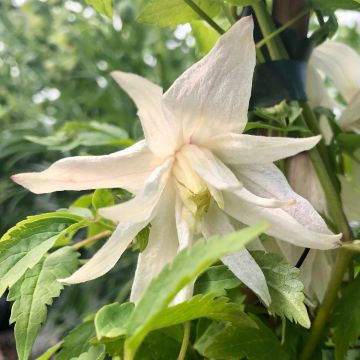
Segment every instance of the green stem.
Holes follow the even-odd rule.
[[[74,244],[73,247],[73,248],[77,250],[91,243],[99,240],[109,236],[113,233],[109,230],[105,230],[93,236],[87,238]]]
[[[262,33],[264,38],[270,37],[271,38],[267,41],[267,45],[271,59],[274,60],[278,60],[287,59],[288,57],[286,50],[282,43],[278,41],[278,36],[271,37],[271,34],[275,32],[276,29],[267,11],[266,6],[262,1],[258,1],[252,6],[254,11]]]
[[[177,360],[184,360],[186,355],[187,350],[189,343],[191,326],[191,322],[189,321],[184,324],[184,332],[183,339],[181,347]]]
[[[192,8],[196,13],[212,27],[221,35],[225,33],[225,30],[223,29],[214,21],[192,0],[183,0],[186,4]]]
[[[351,258],[351,253],[344,249],[339,249],[328,287],[323,302],[319,307],[317,315],[312,325],[307,343],[306,343],[300,358],[302,360],[309,360],[311,357],[323,333],[326,322],[335,305],[339,289]],[[325,193],[328,207],[338,231],[343,232],[343,241],[352,241],[352,236],[351,231],[347,220],[344,214],[341,201],[335,185],[336,181],[333,177],[335,177],[329,166],[325,145],[320,143],[319,147],[313,149],[309,152],[313,164]],[[261,2],[253,7],[262,32],[264,37],[268,37],[273,31],[274,25],[270,16],[264,4]],[[284,46],[279,37],[272,37],[267,44],[272,61],[273,60],[288,59],[288,55]],[[316,134],[320,134],[316,118],[310,107],[307,103],[302,103],[303,112],[302,116],[310,130]]]
[[[275,37],[291,26],[303,17],[309,12],[309,9],[305,9],[297,15],[286,23],[265,37],[260,41],[256,44],[256,48],[260,48],[266,44]]]
[[[343,277],[347,269],[351,257],[351,253],[344,249],[339,249],[334,267],[333,268],[330,281],[322,303],[319,307],[315,320],[313,321],[309,337],[303,349],[300,360],[308,360],[312,358],[312,355],[323,333],[323,330],[329,316],[333,309],[337,299],[338,290],[342,283]]]

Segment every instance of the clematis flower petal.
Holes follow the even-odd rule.
[[[180,124],[176,123],[174,118],[168,112],[165,117],[162,107],[162,88],[146,79],[135,74],[116,71],[111,74],[117,83],[125,90],[135,103],[138,109],[138,115],[140,119],[146,140],[149,147],[156,155],[165,156],[172,154],[176,147],[179,140],[180,130]]]
[[[306,88],[306,92],[311,106],[314,107],[320,106],[327,107],[331,109],[336,108],[337,104],[334,99],[331,98],[326,87],[324,82],[325,80],[321,75],[316,69],[312,63],[310,57],[310,63],[309,61],[307,69]]]
[[[202,148],[198,146],[189,144],[189,145],[184,146],[178,156],[184,156],[194,171],[208,183],[217,189],[234,189],[239,188],[242,186],[229,168],[208,150],[206,148]]]
[[[347,102],[351,102],[358,91],[360,86],[360,55],[356,53],[356,51],[347,45],[333,41],[327,41],[315,49],[311,57],[311,62],[315,67],[321,71],[332,80]]]
[[[175,215],[175,194],[172,184],[168,184],[164,192],[159,205],[157,213],[151,223],[150,233],[147,247],[139,255],[134,281],[131,292],[130,300],[136,303],[141,297],[144,291],[151,281],[162,269],[165,265],[173,260],[177,253],[178,249]]]
[[[112,235],[97,253],[83,266],[69,277],[58,280],[61,282],[72,284],[80,283],[95,279],[103,275],[112,269],[121,256],[127,248],[129,244],[138,233],[147,225],[147,220],[139,223],[120,223]]]
[[[241,132],[246,125],[248,104],[250,98],[253,72],[255,64],[255,49],[253,37],[253,21],[251,17],[246,17],[239,21],[219,39],[213,49],[202,59],[191,67],[179,77],[164,95],[164,104],[183,124],[185,140],[191,139],[196,140],[203,139],[209,136],[224,132]]]
[[[102,188],[123,188],[135,193],[142,187],[146,179],[154,168],[160,164],[161,160],[150,152],[144,141],[140,141],[134,145],[124,150],[107,155],[99,156],[79,156],[66,158],[58,161],[53,164],[47,169],[41,172],[24,173],[11,176],[12,180],[33,192],[39,194],[67,190],[84,190]]]
[[[282,209],[269,209],[254,205],[236,198],[233,193],[228,192],[224,192],[225,212],[239,221],[248,225],[253,224],[262,219],[270,221],[271,225],[267,232],[270,235],[298,246],[307,247],[318,249],[329,249],[337,247],[342,234],[335,235],[330,232],[322,218],[315,210],[309,202],[294,192],[288,184],[286,179],[279,169],[273,164],[266,165],[240,165],[236,167],[235,172],[242,183],[252,192],[260,196],[275,197],[281,199],[287,199],[292,198],[296,199],[295,205]]]
[[[223,263],[247,286],[259,296],[266,305],[270,305],[271,299],[265,277],[261,269],[246,249],[242,249],[242,250],[229,255],[222,258]],[[220,234],[220,235],[230,233],[235,231],[228,218],[218,207],[216,204],[212,204],[208,212],[204,217],[202,227],[202,232],[205,238],[209,238],[213,235]]]
[[[352,100],[345,109],[341,115],[339,120],[339,124],[342,129],[346,131],[353,131],[359,134],[360,134],[360,83],[359,86],[359,90]]]
[[[304,138],[271,137],[240,134],[228,133],[215,136],[209,139],[207,145],[225,164],[255,164],[270,163],[296,154],[303,151],[308,150],[315,146],[320,140],[322,136],[316,136]]]
[[[244,188],[232,192],[239,198],[250,203],[267,208],[272,208],[287,207],[292,205],[296,203],[296,199],[284,199],[284,200],[273,198],[266,198],[258,196]]]
[[[99,215],[116,222],[123,221],[140,222],[149,218],[158,204],[158,203],[170,176],[171,168],[174,160],[172,157],[168,159],[154,170],[146,181],[144,187],[136,197],[124,203],[104,208],[99,209]]]

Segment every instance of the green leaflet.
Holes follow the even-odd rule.
[[[196,280],[194,292],[203,294],[208,293],[214,293],[221,296],[227,294],[226,290],[232,289],[237,287],[241,285],[240,280],[224,265],[217,265],[211,267],[205,272]]]
[[[154,24],[161,26],[165,26],[176,27],[177,25],[200,19],[199,15],[183,0],[149,0],[143,8],[138,18],[139,22]],[[211,17],[216,16],[220,10],[220,3],[216,0],[195,0],[195,3],[205,12]]]
[[[252,255],[264,273],[272,300],[269,309],[269,311],[278,315],[287,317],[290,321],[294,321],[307,328],[310,328],[310,320],[308,316],[307,310],[304,304],[303,284],[299,279],[299,275],[300,271],[296,268],[290,265],[279,255],[271,253],[266,253],[259,251],[253,251]]]
[[[150,331],[179,324],[203,317],[215,320],[224,320],[250,327],[256,327],[255,322],[244,313],[241,305],[227,302],[229,299],[224,297],[216,298],[216,294],[208,294],[204,296],[200,295],[195,296],[187,301],[177,305],[166,308],[160,312],[148,326]],[[116,303],[105,306],[99,310],[95,318],[95,326],[98,339],[105,338],[115,338],[121,336],[127,335],[127,329],[129,325],[129,318],[134,309],[134,305],[130,303],[121,304]]]
[[[134,304],[130,303],[118,304],[120,303],[115,303],[106,305],[99,310],[96,315],[94,321],[95,323],[96,335],[99,340],[103,338],[113,338],[121,336],[126,335],[127,331],[127,326],[129,318],[134,309]]]
[[[267,360],[271,359],[282,360],[287,360],[288,358],[275,334],[260,321],[254,317],[258,326],[258,329],[246,327],[227,326],[223,324],[216,324],[211,325],[194,345],[195,349],[207,358],[220,360],[222,359],[245,358],[249,360]]]
[[[41,326],[47,315],[47,305],[51,305],[54,298],[58,297],[64,286],[57,279],[69,276],[72,272],[76,270],[78,263],[78,254],[72,247],[64,247],[51,254],[40,262],[33,268],[27,271],[11,288],[7,300],[14,301],[11,314],[10,323],[15,323],[15,334],[18,356],[20,360],[25,360],[29,358],[31,350]]]
[[[192,21],[191,26],[193,34],[196,40],[197,47],[200,54],[203,55],[207,54],[213,47],[218,39],[220,35],[209,25],[203,21],[200,20],[196,21]]]
[[[21,278],[27,269],[31,268],[38,263],[46,252],[51,248],[62,233],[70,226],[79,222],[82,218],[76,215],[68,213],[48,213],[35,216],[30,216],[25,220],[20,222],[3,235],[0,241],[0,295],[2,295],[7,288],[12,286],[15,282]]]
[[[197,241],[195,245],[180,252],[171,264],[167,265],[160,273],[150,284],[135,309],[129,320],[128,332],[129,336],[125,343],[125,351],[129,359],[133,357],[138,347],[145,336],[152,328],[154,320],[162,310],[164,310],[170,302],[182,288],[206,269],[222,257],[232,252],[238,251],[242,248],[251,240],[263,232],[269,226],[265,223],[260,223],[237,232],[220,237],[216,236],[212,238],[206,243],[202,240]]]
[[[56,360],[68,360],[74,358],[78,358],[82,354],[88,352],[91,346],[90,341],[95,335],[95,330],[93,320],[93,318],[89,318],[82,323],[76,327],[64,338],[63,343],[61,350],[57,356],[56,355]]]
[[[70,360],[101,360],[105,358],[105,345],[101,344],[96,346],[91,346],[87,351],[81,354],[80,356],[71,358]]]
[[[61,340],[60,342],[56,344],[47,350],[47,351],[37,358],[35,359],[38,360],[47,360],[51,359],[54,354],[61,348],[63,342]]]
[[[109,206],[114,205],[114,199],[111,190],[105,189],[97,189],[93,194],[92,201],[92,205],[95,210],[97,210],[100,208]]]
[[[112,0],[86,0],[86,1],[89,5],[93,6],[95,10],[99,12],[99,13],[108,17],[111,19],[112,17]]]
[[[333,340],[335,344],[335,356],[336,360],[340,360],[345,359],[348,348],[356,343],[357,339],[360,334],[360,277],[358,276],[353,283],[348,286],[345,291],[335,310],[333,317],[332,324],[334,331]]]

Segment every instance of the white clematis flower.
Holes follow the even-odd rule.
[[[124,188],[136,194],[134,198],[122,204],[100,209],[101,215],[118,223],[117,229],[103,246],[85,265],[64,281],[68,283],[78,283],[97,278],[111,269],[139,231],[151,222],[148,246],[139,256],[131,297],[131,301],[137,301],[147,285],[166,263],[170,262],[179,250],[192,244],[197,237],[232,231],[230,216],[246,226],[266,219],[271,223],[268,234],[296,245],[321,249],[329,249],[337,246],[341,235],[332,234],[310,203],[292,191],[283,175],[272,162],[311,148],[319,141],[319,137],[301,138],[278,138],[244,135],[255,60],[252,17],[241,20],[220,38],[210,53],[180,76],[164,95],[160,87],[137,75],[114,71],[113,77],[135,102],[146,139],[124,150],[106,156],[82,156],[69,158],[58,161],[42,172],[14,175],[13,180],[36,193],[43,193],[65,190],[83,190],[101,188]],[[266,303],[270,304],[270,296],[263,273],[247,251],[243,250],[224,259],[229,268]],[[189,292],[184,291],[184,297],[189,296]]]
[[[347,103],[347,107],[343,110],[339,119],[339,124],[342,129],[346,131],[352,131],[360,133],[360,55],[348,45],[333,41],[327,41],[315,49],[311,57],[309,66],[311,70],[308,77],[308,93],[310,101],[322,106],[327,106],[331,108],[336,107],[336,103],[330,98],[322,81],[319,82],[319,78],[326,77],[330,78]]]

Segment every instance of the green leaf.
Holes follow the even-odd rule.
[[[226,295],[226,290],[235,288],[241,285],[240,280],[224,265],[218,265],[211,267],[198,278],[195,284],[195,293],[199,293],[203,294],[208,293],[214,293],[218,295]]]
[[[311,6],[315,9],[327,11],[333,11],[338,9],[351,10],[356,10],[360,9],[360,4],[353,0],[311,0],[310,2]]]
[[[223,320],[233,322],[233,323],[251,327],[256,327],[256,323],[243,312],[243,307],[237,304],[228,302],[230,300],[225,297],[218,297],[217,299],[215,294],[208,294],[204,296],[197,295],[187,301],[174,306],[169,307],[160,312],[158,316],[152,321],[152,329],[158,329],[182,323],[203,317],[215,320]]]
[[[67,277],[76,270],[78,263],[78,253],[72,248],[68,247],[64,247],[46,257],[33,268],[27,271],[11,288],[7,300],[14,301],[11,314],[10,323],[15,323],[15,333],[17,352],[20,360],[25,360],[29,358],[33,344],[40,329],[41,324],[45,321],[47,314],[47,305],[51,305],[54,298],[58,297],[64,285],[57,281],[57,279]]]
[[[115,204],[114,199],[111,190],[105,189],[96,189],[94,193],[92,199],[92,204],[95,210],[99,209],[100,208],[110,206]]]
[[[360,135],[358,134],[344,133],[340,133],[337,137],[336,139],[338,144],[343,150],[351,155],[353,155],[356,150],[360,148]]]
[[[11,286],[22,277],[26,270],[36,265],[47,251],[51,248],[62,233],[71,225],[81,221],[81,217],[68,213],[48,213],[29,217],[25,220],[20,222],[3,235],[0,241],[0,276],[1,280],[0,287],[0,295],[2,295],[7,288]]]
[[[258,329],[241,326],[242,327],[228,326],[220,324],[211,325],[194,345],[195,349],[199,351],[205,357],[219,360],[224,359],[245,358],[249,360],[267,360],[271,359],[282,360],[289,359],[273,331],[268,328],[260,321],[254,318],[258,326]]]
[[[345,359],[348,348],[356,343],[358,336],[360,336],[360,277],[358,276],[345,290],[341,299],[338,303],[335,309],[332,322],[332,326],[334,330],[333,340],[335,345],[335,356],[336,360],[340,360]]]
[[[99,310],[96,315],[94,321],[95,323],[96,335],[99,340],[103,338],[115,338],[121,336],[126,335],[127,331],[126,329],[129,317],[134,309],[134,304],[130,303],[118,304],[120,303],[115,303],[106,305]]]
[[[92,346],[85,352],[83,353],[79,356],[75,358],[69,359],[72,360],[103,360],[105,357],[105,345],[101,344],[100,345]]]
[[[78,357],[82,354],[87,352],[91,346],[90,341],[95,335],[95,329],[94,325],[93,318],[90,318],[76,327],[64,338],[62,348],[58,355],[56,356],[56,360],[67,360]]]
[[[112,16],[112,0],[86,0],[87,4],[88,4],[93,7],[94,7],[94,9],[103,15],[104,15],[110,18],[111,20]]]
[[[243,311],[243,307],[237,304],[229,303],[228,298],[222,297],[216,298],[214,294],[208,294],[204,296],[200,295],[195,296],[189,300],[180,304],[166,308],[159,313],[148,326],[149,331],[172,326],[203,317],[215,320],[224,320],[248,326],[256,326],[253,320],[248,317]],[[127,335],[127,329],[130,324],[129,320],[130,316],[134,309],[134,305],[130,303],[120,304],[116,303],[104,306],[96,315],[95,320],[95,326],[98,339],[107,338],[118,338],[116,337]]]
[[[238,251],[242,248],[251,240],[263,232],[268,227],[267,223],[261,223],[235,233],[226,235],[222,237],[216,236],[212,238],[206,243],[202,240],[197,241],[194,246],[185,249],[178,254],[172,263],[166,266],[154,280],[150,283],[135,309],[129,321],[129,337],[125,344],[126,351],[130,354],[135,353],[142,340],[151,329],[153,325],[153,321],[157,316],[170,302],[183,287],[222,257],[232,252]]]
[[[294,321],[307,328],[310,328],[310,321],[304,301],[304,295],[302,291],[304,287],[302,283],[299,279],[300,270],[290,265],[279,255],[271,253],[266,253],[259,251],[253,251],[252,255],[264,273],[269,289],[271,300],[269,311],[278,315],[287,317],[290,321]]]
[[[60,349],[63,343],[61,340],[60,342],[59,342],[47,350],[47,351],[37,358],[35,359],[38,360],[47,360],[51,359],[54,354]]]
[[[200,19],[199,15],[183,0],[149,0],[143,8],[138,18],[139,22],[154,24],[161,26],[166,26],[175,27],[178,25]],[[220,3],[216,0],[193,0],[205,13],[211,17],[216,16],[220,10]]]
[[[192,21],[191,26],[193,34],[196,40],[198,50],[201,55],[207,54],[213,47],[220,36],[210,25],[203,21]]]

